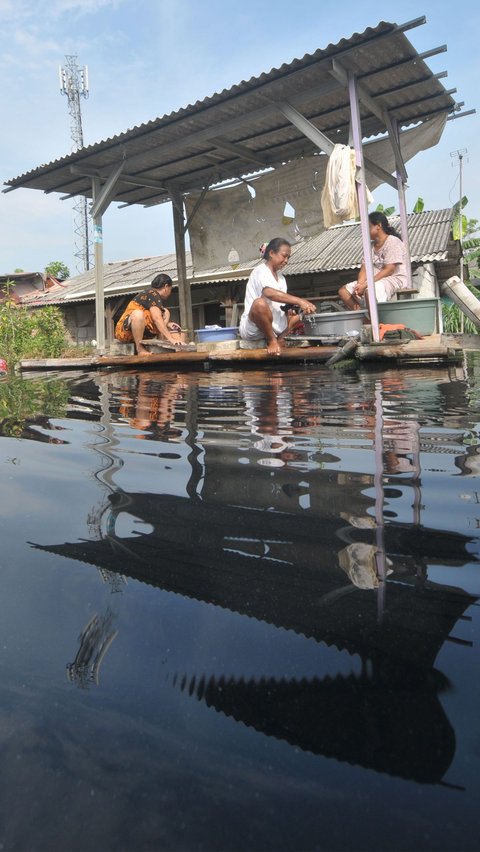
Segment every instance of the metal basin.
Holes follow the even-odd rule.
[[[303,320],[306,335],[316,336],[333,335],[340,336],[348,332],[355,331],[360,332],[362,327],[364,318],[367,317],[367,310],[358,310],[356,311],[345,311],[318,313],[305,316]]]

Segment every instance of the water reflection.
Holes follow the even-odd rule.
[[[295,680],[266,678],[251,680],[233,677],[173,677],[173,685],[215,710],[264,734],[284,741],[304,751],[429,784],[440,784],[451,764],[455,753],[455,735],[437,696],[447,687],[437,673],[416,683],[407,669],[364,673],[359,677],[318,678]]]
[[[102,661],[110,646],[118,634],[118,630],[114,629],[114,623],[116,616],[108,606],[103,615],[94,614],[79,636],[79,649],[73,662],[67,665],[67,673],[69,680],[77,684],[83,690],[92,684],[99,685],[99,672]]]
[[[358,676],[245,678],[229,671],[217,676],[205,667],[188,676],[177,669],[168,672],[169,682],[184,694],[256,730],[306,751],[422,782],[440,783],[455,755],[455,734],[438,698],[448,683],[435,664],[440,651],[477,597],[455,583],[455,570],[471,562],[474,537],[445,524],[432,522],[430,485],[425,493],[421,470],[447,446],[457,467],[465,456],[465,427],[475,428],[465,415],[465,383],[447,370],[419,370],[414,374],[368,374],[341,381],[325,372],[320,375],[256,372],[207,376],[147,374],[92,378],[89,394],[99,403],[98,430],[90,444],[102,497],[98,505],[88,510],[89,539],[31,545],[37,549],[97,567],[114,592],[123,590],[126,578],[246,617],[242,628],[248,633],[251,619],[360,657],[362,671]],[[92,617],[81,634],[78,655],[68,667],[69,677],[80,686],[98,682],[98,669],[119,630],[109,609]],[[451,569],[448,584],[429,579],[429,569],[437,564]],[[452,415],[444,415],[441,406],[443,392],[450,398]],[[459,639],[466,654],[472,643]]]
[[[11,376],[8,380],[0,382],[0,436],[9,436],[19,438],[26,438],[53,443],[63,443],[62,436],[51,433],[61,431],[62,427],[52,425],[51,418],[65,416],[69,398],[69,392],[68,383],[64,380],[48,378],[41,379],[35,382],[29,382],[18,376]]]

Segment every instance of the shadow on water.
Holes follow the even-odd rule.
[[[88,446],[101,501],[84,509],[89,536],[63,541],[61,537],[28,540],[32,550],[97,568],[112,594],[127,598],[134,593],[129,581],[140,581],[142,589],[171,594],[170,605],[181,621],[175,628],[201,647],[178,601],[211,606],[210,652],[166,658],[162,694],[190,706],[190,713],[201,707],[291,748],[292,776],[299,752],[423,784],[466,790],[446,777],[456,757],[456,730],[442,700],[452,692],[451,679],[437,662],[449,645],[468,668],[473,639],[462,637],[461,625],[470,625],[479,585],[464,584],[465,570],[477,561],[478,533],[459,522],[463,506],[436,518],[435,507],[439,491],[450,488],[452,504],[458,500],[453,481],[475,476],[477,452],[477,385],[461,370],[430,369],[340,376],[323,371],[224,372],[211,375],[113,374],[70,381],[68,408],[49,415],[35,413],[18,433],[19,437],[49,440],[55,429],[71,421],[96,424]],[[109,602],[102,614],[91,614],[78,638],[78,652],[67,666],[68,680],[83,690],[103,688],[100,674],[122,630],[122,618]],[[224,848],[289,848],[294,840],[266,822],[264,836],[241,835],[240,843],[222,841]],[[214,612],[222,612],[250,651],[246,673],[239,653],[215,627]],[[216,847],[216,833],[197,835],[192,824],[189,843]],[[326,653],[351,655],[351,665],[329,663],[322,675],[322,658]],[[351,849],[348,831],[338,826],[327,842]],[[287,641],[295,645],[296,665],[281,667]],[[268,651],[254,640],[258,624],[268,626]],[[406,848],[414,841],[406,833],[387,848]],[[305,832],[304,848],[318,848],[314,833]],[[171,846],[182,848],[172,827]],[[271,662],[271,671],[262,671],[262,657]],[[164,645],[175,644],[174,628]],[[318,656],[311,667],[312,646]],[[309,661],[302,669],[302,652]]]

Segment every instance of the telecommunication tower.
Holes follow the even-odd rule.
[[[65,67],[59,66],[60,93],[67,96],[68,102],[68,110],[71,117],[71,129],[72,151],[76,151],[83,146],[83,136],[80,97],[87,98],[89,93],[88,86],[88,66],[78,67],[76,55],[65,55]],[[76,199],[73,207],[74,213],[74,231],[75,247],[74,256],[77,260],[77,271],[81,272],[90,269],[91,241],[89,231],[89,217],[86,197],[81,196]]]

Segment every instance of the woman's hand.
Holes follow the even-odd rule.
[[[298,306],[303,313],[308,315],[314,313],[318,310],[317,309],[316,305],[306,299],[302,299],[297,302]]]
[[[353,295],[359,300],[364,296],[365,292],[367,289],[367,282],[357,282]]]

